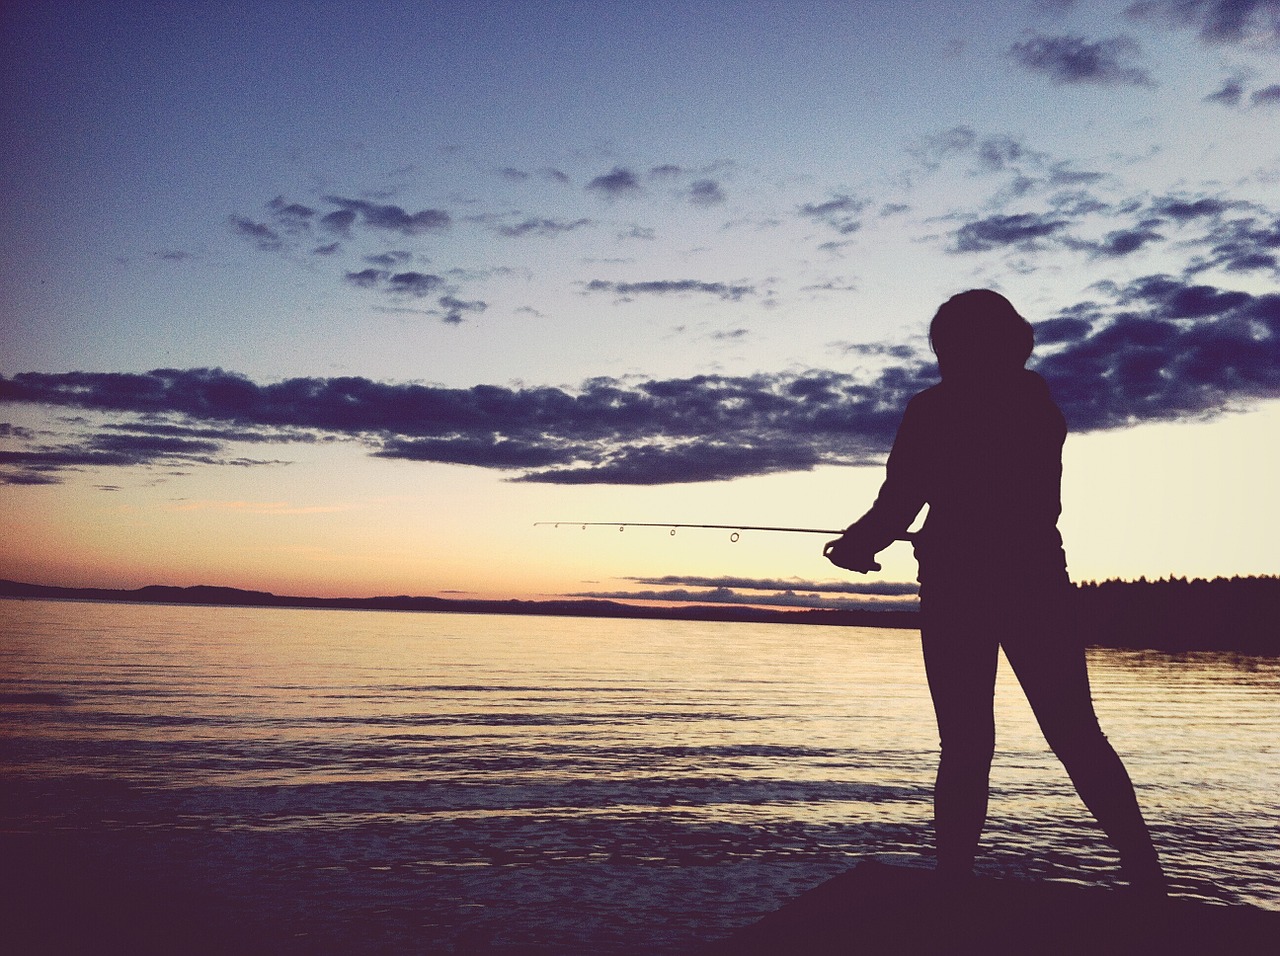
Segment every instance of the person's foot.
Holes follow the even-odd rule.
[[[1140,864],[1122,863],[1122,876],[1127,880],[1129,893],[1138,898],[1147,899],[1165,899],[1168,895],[1168,882],[1157,859],[1154,856]]]

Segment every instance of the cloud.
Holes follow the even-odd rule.
[[[994,215],[967,223],[955,231],[951,251],[959,253],[986,251],[1006,246],[1025,247],[1034,245],[1036,241],[1054,236],[1068,225],[1067,221],[1047,214],[1020,213],[1011,215]]]
[[[379,457],[495,468],[517,481],[563,484],[659,484],[721,480],[838,465],[877,464],[889,448],[908,398],[936,381],[934,369],[913,353],[889,349],[876,356],[893,362],[872,375],[820,370],[740,376],[704,375],[673,379],[590,379],[576,388],[478,385],[470,388],[376,382],[362,377],[296,378],[265,385],[220,369],[160,369],[145,373],[24,373],[0,378],[0,401],[80,410],[111,424],[58,442],[9,425],[0,470],[10,483],[50,483],[62,470],[164,464],[262,464],[258,460],[229,457],[229,445],[238,441],[351,441]],[[1098,284],[1096,300],[1078,302],[1037,324],[1037,364],[1073,429],[1085,431],[1216,415],[1280,396],[1280,293],[1258,294],[1205,282],[1188,275],[1151,274],[1123,284]],[[440,298],[441,309],[462,312],[484,305]]]
[[[800,206],[797,211],[801,216],[819,221],[843,235],[847,235],[859,230],[862,225],[860,214],[870,205],[870,201],[843,194],[836,194],[833,198],[817,203],[807,203]]]
[[[389,268],[395,266],[412,259],[413,255],[409,252],[404,250],[392,250],[387,252],[375,255],[366,256],[365,261],[377,266]]]
[[[370,228],[395,232],[407,236],[415,236],[423,233],[443,230],[451,224],[451,217],[447,211],[436,209],[424,209],[411,214],[399,206],[378,204],[362,200],[345,198],[337,196],[328,196],[326,201],[339,207],[339,212],[351,215],[340,219],[332,219],[333,214],[324,218],[331,223],[343,223],[348,230],[357,215],[362,224]]]
[[[266,251],[274,251],[280,249],[282,245],[282,238],[280,234],[266,223],[256,222],[241,216],[231,216],[229,220],[230,226],[235,234],[252,242],[260,249]]]
[[[1166,197],[1153,202],[1152,209],[1156,214],[1168,217],[1178,221],[1186,221],[1209,217],[1218,217],[1238,204],[1209,197],[1190,199],[1175,197]]]
[[[1100,242],[1087,242],[1073,241],[1071,245],[1085,250],[1095,257],[1108,258],[1119,258],[1127,256],[1153,243],[1164,240],[1164,236],[1152,228],[1152,223],[1148,222],[1133,228],[1110,231]]]
[[[1072,316],[1061,316],[1056,318],[1033,324],[1036,346],[1043,346],[1078,341],[1086,336],[1092,329],[1092,323],[1088,320]]]
[[[632,171],[624,167],[615,167],[611,172],[598,176],[589,181],[586,188],[603,194],[610,197],[617,197],[638,192],[640,188],[639,177]]]
[[[444,281],[440,276],[413,271],[407,271],[390,275],[386,280],[387,286],[392,292],[417,297],[427,296],[444,285]]]
[[[1208,44],[1237,44],[1251,41],[1266,44],[1280,43],[1280,3],[1275,0],[1142,0],[1127,7],[1126,14],[1134,19],[1174,28],[1191,28],[1196,30],[1200,39]]]
[[[709,179],[701,179],[693,182],[689,189],[689,200],[694,206],[707,207],[722,204],[726,197],[721,187],[716,181]]]
[[[1095,183],[1105,178],[1103,173],[1075,168],[1068,162],[1054,159],[1047,153],[1030,147],[1023,142],[1005,134],[981,135],[970,126],[958,125],[926,137],[906,150],[918,168],[904,172],[904,180],[909,186],[918,172],[933,173],[944,165],[957,161],[968,162],[967,176],[976,177],[1001,177],[1006,181],[996,199],[1020,198],[1038,189],[1058,190],[1081,187]]]
[[[327,231],[348,238],[351,234],[351,228],[356,220],[356,213],[348,208],[327,213],[321,220],[321,225]]]
[[[624,298],[630,298],[640,295],[662,295],[695,293],[711,295],[727,301],[737,301],[756,292],[752,285],[709,282],[691,279],[675,280],[655,280],[635,282],[615,282],[597,279],[586,283],[585,288],[588,293],[609,292]]]
[[[916,610],[916,602],[898,601],[894,602],[832,598],[813,593],[800,593],[793,591],[742,594],[729,588],[715,588],[704,590],[692,590],[684,588],[674,588],[665,590],[603,591],[574,592],[564,596],[575,598],[633,601],[660,601],[703,604],[721,604],[854,611]]]
[[[1217,223],[1204,239],[1209,248],[1207,252],[1192,264],[1191,271],[1198,272],[1211,267],[1220,267],[1229,272],[1243,273],[1262,270],[1276,272],[1280,269],[1280,215],[1269,222],[1260,222],[1258,218],[1251,216]]]
[[[282,197],[277,197],[269,203],[268,207],[278,220],[300,226],[309,223],[316,214],[316,210],[299,203],[288,202]]]
[[[1008,52],[1014,61],[1028,70],[1046,75],[1057,84],[1078,84],[1151,86],[1155,83],[1146,71],[1127,62],[1140,51],[1134,39],[1124,36],[1093,42],[1077,36],[1060,36],[1039,36],[1014,44]]]
[[[443,313],[442,318],[446,323],[457,324],[463,322],[466,314],[478,314],[487,310],[488,306],[484,301],[477,300],[469,301],[461,300],[449,294],[439,297],[438,304]]]
[[[667,587],[675,586],[719,588],[729,588],[739,590],[774,591],[800,591],[820,593],[851,594],[898,597],[918,595],[919,585],[913,582],[898,582],[871,580],[865,581],[840,581],[818,582],[799,579],[761,579],[730,576],[711,577],[682,575],[666,575],[659,577],[629,577],[624,580],[644,585]]]
[[[82,471],[87,468],[213,465],[242,465],[281,464],[285,462],[220,458],[225,442],[211,437],[182,437],[171,434],[159,434],[142,426],[127,429],[117,425],[108,427],[98,434],[72,437],[57,443],[38,443],[30,433],[15,435],[24,439],[22,450],[0,449],[0,484],[31,485],[48,485],[61,483],[61,471]]]
[[[567,233],[591,225],[592,220],[585,218],[569,221],[562,221],[545,218],[527,218],[517,224],[500,226],[498,230],[501,235],[513,238],[519,238],[530,236],[546,237]]]
[[[0,437],[11,438],[16,438],[26,440],[33,440],[36,436],[32,429],[7,422],[0,422]]]
[[[393,273],[388,270],[370,267],[356,272],[345,273],[345,280],[352,285],[364,289],[381,289],[394,294],[419,298],[430,295],[445,286],[445,280],[438,275],[411,271]]]
[[[680,166],[668,163],[659,165],[651,168],[648,174],[651,179],[656,179],[671,178],[681,176],[684,171]]]
[[[1242,81],[1238,79],[1227,79],[1220,89],[1204,97],[1205,102],[1216,103],[1232,107],[1239,105],[1243,97],[1244,90]]]
[[[360,288],[375,288],[389,275],[386,270],[374,268],[367,268],[356,272],[348,272],[345,276],[346,281]]]
[[[1280,105],[1280,84],[1274,84],[1254,91],[1250,97],[1250,101],[1253,106],[1267,106]]]
[[[1280,294],[1252,295],[1165,275],[1152,275],[1113,289],[1112,318],[1039,360],[1038,369],[1046,377],[1073,430],[1090,430],[1123,427],[1141,422],[1212,416],[1255,400],[1280,397]]]
[[[894,610],[911,611],[917,608],[918,585],[914,583],[882,581],[856,582],[815,582],[798,579],[758,579],[728,576],[718,577],[668,575],[654,578],[632,577],[623,580],[663,590],[625,590],[578,592],[569,596],[594,599],[668,601],[849,610]]]
[[[698,481],[808,469],[818,464],[850,464],[874,462],[887,449],[907,395],[928,384],[918,369],[896,368],[870,384],[852,376],[828,372],[740,377],[709,376],[628,383],[612,379],[592,379],[577,390],[486,386],[463,389],[377,383],[364,378],[296,379],[264,385],[219,369],[159,370],[147,373],[27,373],[0,380],[0,400],[72,407],[110,415],[168,416],[184,426],[244,429],[275,428],[284,442],[291,432],[359,440],[383,457],[470,464],[522,471],[517,480],[570,484],[589,483],[653,484]],[[99,458],[78,464],[128,464],[128,460]]]

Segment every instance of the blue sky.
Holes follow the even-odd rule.
[[[1080,2],[990,3],[638,3],[12,3],[3,10],[4,166],[0,271],[0,467],[7,539],[27,542],[5,557],[0,575],[60,583],[212,583],[331,593],[611,594],[669,577],[759,597],[790,579],[805,593],[838,594],[813,540],[743,543],[552,537],[528,529],[541,518],[845,525],[866,506],[904,400],[933,379],[923,331],[936,304],[964,287],[999,287],[1038,327],[1040,366],[1072,425],[1062,520],[1076,577],[1273,572],[1276,397],[1280,392],[1280,136],[1280,5],[1275,2]],[[886,578],[911,580],[910,553],[889,556]]]

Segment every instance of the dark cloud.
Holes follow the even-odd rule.
[[[1068,225],[1066,220],[1045,214],[1021,213],[1010,215],[994,215],[964,224],[954,233],[952,251],[961,253],[983,251],[1009,246],[1024,247],[1057,234]]]
[[[1078,341],[1086,336],[1092,329],[1092,323],[1088,320],[1072,316],[1062,316],[1034,324],[1035,343],[1039,346]]]
[[[464,321],[467,314],[478,314],[487,310],[488,304],[481,300],[465,301],[450,295],[444,295],[439,298],[438,304],[442,312],[442,318],[446,323],[458,324]]]
[[[729,588],[737,590],[774,591],[799,591],[823,593],[870,595],[897,597],[918,595],[919,587],[915,582],[865,581],[848,581],[816,582],[797,579],[761,579],[730,576],[707,577],[699,576],[666,575],[659,577],[631,577],[624,579],[638,584],[663,587],[683,586],[689,587]]]
[[[530,177],[530,173],[513,167],[504,167],[498,170],[501,176],[513,182],[526,182]]]
[[[1255,106],[1267,106],[1280,105],[1280,84],[1274,84],[1257,90],[1251,94],[1250,99],[1251,104]]]
[[[546,237],[570,232],[591,225],[593,221],[585,218],[569,221],[561,221],[544,218],[528,218],[514,225],[501,226],[498,231],[505,236],[515,238],[530,236]]]
[[[1142,0],[1131,5],[1125,12],[1132,18],[1171,27],[1194,28],[1202,41],[1212,44],[1236,44],[1252,39],[1273,43],[1280,42],[1280,3],[1275,0]]]
[[[663,164],[652,168],[649,170],[649,177],[654,179],[671,178],[682,175],[684,171],[680,166],[672,164]]]
[[[702,604],[722,604],[853,611],[915,610],[915,602],[862,600],[825,597],[821,594],[786,591],[771,593],[741,593],[729,588],[715,588],[704,590],[692,590],[685,588],[672,588],[667,590],[599,591],[574,592],[565,596],[576,598],[634,601],[661,601]]]
[[[846,354],[854,354],[873,357],[881,357],[886,356],[905,361],[918,359],[918,355],[915,349],[908,345],[900,344],[878,343],[840,343],[840,350]]]
[[[1243,97],[1244,90],[1242,81],[1235,79],[1227,79],[1221,88],[1205,97],[1205,102],[1218,103],[1232,107],[1239,105]]]
[[[426,296],[439,289],[444,285],[444,281],[440,276],[413,271],[407,271],[390,275],[386,281],[387,287],[391,292],[417,297]]]
[[[282,237],[278,232],[266,223],[257,222],[240,216],[233,216],[228,220],[234,234],[253,242],[260,249],[267,251],[275,251],[282,247]]]
[[[562,185],[567,185],[571,182],[567,174],[558,169],[552,168],[544,168],[539,171],[539,175],[552,182]]]
[[[363,200],[331,196],[326,198],[326,202],[339,207],[339,212],[349,213],[352,218],[331,221],[338,223],[345,223],[348,230],[354,221],[354,217],[358,217],[363,225],[373,229],[387,230],[408,236],[443,230],[451,224],[451,217],[447,211],[436,209],[424,209],[410,214],[400,206],[378,204]],[[330,224],[333,214],[325,217],[325,222]]]
[[[445,284],[445,280],[437,275],[411,271],[392,273],[388,270],[370,267],[356,272],[345,273],[345,279],[348,283],[364,289],[382,289],[391,293],[414,297],[424,297],[441,289]]]
[[[78,436],[56,443],[40,443],[28,434],[21,450],[0,449],[0,484],[33,485],[58,484],[61,480],[60,472],[97,468],[237,464],[269,464],[247,459],[227,460],[218,456],[225,446],[222,440],[205,437],[194,438],[162,434],[117,425],[109,426],[98,434]]]
[[[316,214],[316,210],[301,204],[286,201],[283,197],[277,197],[268,204],[268,208],[273,212],[276,218],[287,222],[304,223],[309,222]]]
[[[1123,85],[1150,86],[1154,82],[1146,71],[1128,63],[1139,51],[1136,41],[1124,36],[1093,42],[1077,36],[1039,36],[1013,45],[1008,52],[1014,61],[1030,71],[1044,74],[1057,83],[1068,84]]]
[[[376,288],[388,275],[388,271],[375,268],[367,268],[356,272],[348,272],[345,276],[346,281],[361,288]]]
[[[754,286],[719,282],[708,282],[690,279],[680,280],[655,280],[635,282],[615,282],[596,279],[584,284],[587,292],[608,292],[626,298],[642,295],[662,295],[691,293],[706,294],[730,301],[737,301],[756,292]]]
[[[356,220],[356,213],[348,208],[327,213],[321,220],[321,224],[324,229],[332,233],[346,237],[350,236],[351,228]]]
[[[1205,239],[1209,250],[1194,264],[1195,271],[1217,266],[1231,272],[1280,271],[1280,217],[1273,218],[1270,222],[1261,222],[1254,216],[1217,223]]]
[[[1181,222],[1208,217],[1217,217],[1232,208],[1235,204],[1214,198],[1204,197],[1193,199],[1167,197],[1153,202],[1152,208],[1155,213]]]
[[[801,205],[798,210],[801,216],[822,222],[842,234],[847,235],[860,230],[862,223],[859,215],[870,205],[869,201],[843,194],[839,194],[828,200],[818,203],[809,203]]]
[[[556,388],[517,389],[489,386],[460,389],[376,383],[363,378],[295,379],[264,385],[217,369],[159,370],[143,374],[104,373],[24,374],[0,380],[0,400],[79,408],[114,415],[167,416],[189,427],[280,430],[280,440],[288,441],[291,432],[358,439],[382,456],[523,470],[519,480],[568,484],[597,483],[649,484],[700,481],[811,468],[818,464],[854,464],[875,461],[888,447],[906,397],[928,383],[919,368],[887,370],[876,384],[838,373],[736,377],[709,376],[628,384],[612,379],[593,379],[575,391]],[[127,464],[129,459],[100,457],[116,450],[108,445],[91,448],[99,455],[90,461],[49,460],[47,466]],[[28,472],[38,462],[18,463]]]
[[[706,207],[720,204],[725,201],[725,195],[721,187],[716,181],[709,179],[701,179],[693,182],[689,189],[689,200],[693,205]]]
[[[985,138],[977,143],[977,156],[982,165],[987,169],[994,172],[1003,171],[1011,165],[1027,157],[1027,151],[1021,143],[1006,135],[999,135]]]
[[[1046,376],[1073,429],[1088,430],[1128,426],[1137,422],[1213,415],[1251,400],[1280,397],[1280,294],[1252,295],[1164,275],[1147,276],[1113,290],[1112,318],[1061,349],[1040,359],[1038,369]]]
[[[1075,243],[1078,247],[1087,249],[1091,254],[1098,257],[1117,258],[1129,255],[1152,243],[1162,241],[1164,237],[1153,229],[1150,224],[1144,224],[1134,228],[1111,231],[1100,242]]]
[[[381,383],[358,377],[297,378],[264,385],[220,369],[163,369],[145,373],[26,373],[0,378],[0,402],[38,404],[93,413],[66,427],[88,430],[94,417],[109,416],[112,424],[60,444],[13,426],[0,430],[8,441],[0,466],[10,482],[49,483],[61,470],[151,464],[255,464],[226,455],[230,441],[354,441],[381,457],[471,465],[512,472],[519,482],[653,484],[718,480],[835,465],[874,464],[887,452],[908,398],[934,382],[934,369],[912,352],[885,351],[896,362],[872,376],[825,371],[635,381],[595,378],[577,388],[481,386],[461,388]],[[1040,345],[1037,363],[1074,430],[1097,430],[1154,421],[1212,416],[1259,400],[1280,398],[1280,293],[1251,294],[1182,276],[1148,275],[1123,285],[1098,285],[1099,300],[1075,304],[1036,326]],[[441,297],[441,309],[475,306]]]
[[[412,253],[402,250],[392,250],[387,252],[375,255],[366,256],[364,260],[376,266],[390,268],[412,259]]]
[[[629,169],[622,167],[616,167],[610,172],[593,178],[587,185],[587,189],[599,192],[610,197],[615,197],[634,193],[640,191],[640,184],[639,179],[635,173]]]

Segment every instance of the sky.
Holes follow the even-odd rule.
[[[880,575],[847,576],[821,559],[822,535],[577,527],[580,522],[669,522],[843,528],[870,506],[906,399],[938,380],[925,334],[935,308],[955,291],[987,287],[1004,292],[1037,329],[1034,362],[1068,419],[1061,525],[1073,580],[1276,574],[1280,517],[1280,2],[1273,0],[766,2],[12,2],[0,15],[0,515],[0,577],[68,586],[218,585],[327,596],[414,594],[506,599],[583,595],[837,607],[893,607],[912,600],[915,565],[905,542],[883,552]]]

